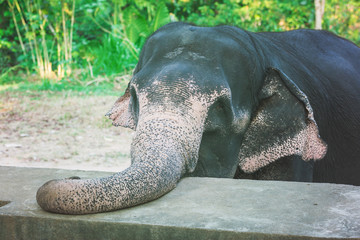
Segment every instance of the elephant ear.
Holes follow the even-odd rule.
[[[113,122],[114,127],[115,126],[120,126],[130,128],[134,130],[135,130],[136,127],[134,119],[131,110],[131,105],[130,107],[131,101],[130,102],[131,94],[130,96],[129,86],[125,91],[124,95],[117,99],[110,111],[106,114]]]
[[[264,84],[259,94],[260,103],[258,108],[254,115],[246,132],[240,149],[239,158],[239,164],[241,169],[247,173],[252,173],[278,159],[287,156],[296,155],[300,155],[304,161],[323,159],[327,151],[327,144],[320,138],[318,127],[314,117],[313,110],[307,97],[290,78],[280,71],[276,69],[271,68],[267,71]]]

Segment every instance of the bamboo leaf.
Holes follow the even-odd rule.
[[[126,24],[125,32],[127,37],[131,42],[135,44],[139,39],[140,37],[144,37],[148,35],[149,31],[146,19],[142,16],[140,14],[134,7],[128,7],[124,12],[124,24]]]
[[[152,24],[151,28],[152,32],[154,32],[159,28],[164,25],[170,22],[170,15],[168,10],[165,4],[166,3],[161,3],[158,7],[154,18]]]

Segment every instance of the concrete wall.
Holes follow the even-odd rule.
[[[176,189],[159,199],[140,206],[108,213],[79,216],[72,216],[48,213],[41,210],[36,203],[35,196],[37,188],[50,179],[74,176],[79,176],[83,178],[105,176],[111,173],[60,170],[54,169],[40,169],[5,167],[0,167],[0,239],[88,239],[227,239],[324,239],[335,238],[350,239],[355,238],[360,239],[360,187],[346,185],[242,180],[205,178],[185,178],[178,185]]]

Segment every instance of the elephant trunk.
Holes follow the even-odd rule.
[[[196,143],[187,141],[188,134],[195,134],[183,132],[175,117],[170,119],[149,119],[143,124],[139,125],[134,139],[132,145],[132,164],[128,169],[105,178],[89,179],[75,179],[53,180],[46,183],[38,190],[36,198],[38,203],[44,210],[52,212],[68,214],[84,214],[111,211],[136,205],[153,200],[165,194],[174,188],[181,177],[186,171],[188,166],[188,162],[197,157],[200,141],[201,134],[196,134],[199,136]],[[194,149],[194,144],[198,145]]]

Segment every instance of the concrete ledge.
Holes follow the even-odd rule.
[[[0,167],[0,239],[149,239],[314,239],[326,239],[333,238],[348,239],[355,238],[360,239],[360,187],[346,185],[243,180],[204,178],[186,178],[181,181],[176,189],[158,200],[136,207],[107,213],[79,216],[73,216],[53,214],[42,211],[36,203],[35,196],[37,188],[47,180],[72,176],[79,176],[83,178],[105,176],[111,173],[60,170],[54,169],[41,169],[6,167]]]

